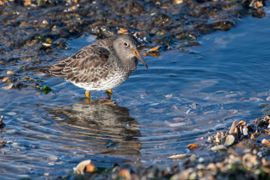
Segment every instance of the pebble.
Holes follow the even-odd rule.
[[[261,144],[265,146],[270,148],[270,141],[266,139],[263,139],[261,142]]]
[[[198,160],[198,162],[202,163],[206,160],[202,157],[200,157]]]
[[[7,90],[9,90],[13,88],[13,84],[12,83],[6,86],[2,87],[2,89]]]
[[[85,167],[91,163],[91,160],[83,160],[85,161],[81,161],[77,166],[73,168],[73,170],[75,174],[79,174],[83,175],[84,173]]]
[[[54,155],[49,155],[48,160],[51,161],[57,161],[58,159],[58,157]]]
[[[227,146],[221,145],[217,145],[210,148],[212,149],[210,150],[215,151],[220,151],[228,149],[225,147]]]
[[[242,162],[244,166],[251,169],[252,168],[253,168],[258,165],[259,162],[258,161],[256,155],[255,155],[248,153],[244,155],[242,159],[244,161]]]
[[[183,2],[183,0],[173,0],[173,3],[176,4],[182,4]]]
[[[91,163],[87,165],[86,164],[85,171],[85,172],[90,173],[92,173],[96,171],[96,167]]]
[[[13,72],[15,71],[9,70],[5,73],[10,76],[16,74]]]
[[[174,154],[176,155],[172,155],[167,158],[174,159],[183,159],[190,156],[189,154]]]
[[[18,114],[15,112],[7,112],[6,114],[10,116],[14,116]]]
[[[243,129],[243,134],[244,136],[248,136],[248,130],[247,126],[244,126]]]
[[[128,169],[121,169],[119,173],[119,176],[125,179],[126,180],[130,180],[131,179],[131,175]]]
[[[10,80],[9,77],[4,77],[3,79],[2,77],[2,82],[5,83],[9,81]]]

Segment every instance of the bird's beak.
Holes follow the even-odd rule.
[[[144,62],[140,54],[137,49],[133,48],[132,49],[132,50],[136,58],[144,65],[146,69],[148,69],[148,65]]]

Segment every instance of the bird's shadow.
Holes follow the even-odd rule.
[[[91,102],[84,100],[69,106],[55,107],[52,109],[48,109],[50,115],[62,126],[75,132],[79,134],[83,134],[84,141],[92,141],[91,144],[100,144],[94,147],[96,152],[100,154],[121,155],[140,155],[141,144],[139,140],[140,132],[137,121],[131,117],[127,108],[118,106],[114,101],[107,99],[101,99],[99,100],[91,101]]]

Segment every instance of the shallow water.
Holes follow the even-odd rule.
[[[195,142],[218,129],[227,128],[234,119],[242,119],[251,120],[263,114],[264,110],[264,104],[269,104],[270,98],[270,78],[269,74],[270,60],[270,38],[269,16],[262,19],[247,18],[240,20],[239,25],[235,28],[227,32],[219,32],[203,36],[200,41],[201,46],[190,48],[187,53],[175,50],[161,53],[159,58],[146,57],[145,60],[150,68],[146,71],[141,64],[135,73],[123,84],[114,90],[113,99],[117,105],[107,101],[96,101],[89,105],[84,100],[82,90],[60,79],[43,77],[46,84],[53,88],[53,92],[47,95],[41,94],[30,88],[19,90],[0,90],[0,113],[5,119],[6,127],[0,131],[0,137],[9,142],[5,147],[0,149],[0,174],[10,177],[36,177],[46,174],[53,177],[69,173],[76,164],[82,160],[92,159],[97,166],[109,167],[116,163],[124,162],[141,165],[159,164],[163,165],[176,163],[166,158],[172,154],[188,152],[186,145]],[[95,40],[90,35],[69,41],[71,50],[62,52],[67,56],[83,46]],[[100,92],[93,92],[93,98],[98,99],[106,95]]]

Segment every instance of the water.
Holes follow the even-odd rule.
[[[145,60],[151,69],[145,70],[141,64],[135,73],[123,84],[114,90],[113,100],[117,105],[107,101],[96,101],[89,105],[84,100],[82,90],[60,79],[43,77],[46,84],[52,87],[54,91],[46,96],[30,88],[19,90],[0,90],[0,114],[5,117],[6,127],[0,131],[0,137],[8,142],[6,146],[0,149],[0,174],[10,178],[43,176],[45,173],[52,177],[69,174],[77,163],[86,159],[92,159],[97,166],[110,167],[115,163],[128,163],[147,166],[153,164],[167,165],[175,163],[167,158],[172,154],[188,152],[186,145],[190,143],[196,142],[219,129],[223,129],[229,127],[232,121],[238,119],[251,120],[262,115],[265,109],[261,106],[270,102],[270,84],[269,67],[270,47],[269,43],[270,31],[269,22],[270,16],[262,19],[246,18],[240,21],[238,26],[228,32],[218,32],[203,36],[200,41],[202,45],[197,47],[192,47],[185,53],[175,50],[162,53],[159,58],[146,57]],[[94,40],[90,35],[70,41],[71,50],[62,52],[68,55]],[[97,92],[92,94],[94,99],[99,99],[106,94]]]

